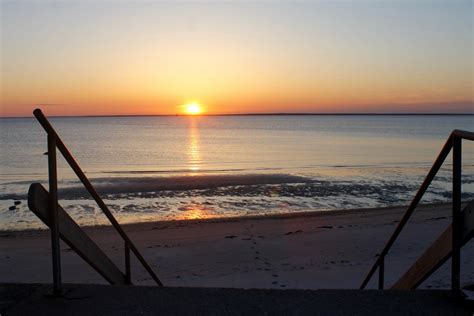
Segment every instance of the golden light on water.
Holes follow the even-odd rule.
[[[195,118],[192,118],[191,124],[189,128],[187,151],[189,169],[194,172],[200,170],[201,158],[199,132],[198,126]]]
[[[182,207],[182,219],[203,219],[212,217],[212,208],[206,206],[200,203],[189,203],[191,204],[184,206],[186,207]]]

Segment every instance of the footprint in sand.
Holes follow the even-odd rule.
[[[322,226],[316,227],[319,228],[328,229],[332,229],[333,227],[334,226],[324,225]]]
[[[279,284],[279,281],[275,280],[276,281],[272,281],[272,285],[276,285]],[[277,274],[272,274],[272,277],[278,278],[280,276]],[[282,288],[284,288],[287,286],[284,284],[280,284],[281,289]]]
[[[302,230],[298,230],[294,231],[290,231],[284,234],[285,235],[289,235],[302,233],[304,231]]]

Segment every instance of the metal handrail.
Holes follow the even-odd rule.
[[[378,268],[379,268],[379,289],[383,289],[384,279],[385,257],[408,221],[426,191],[452,149],[453,149],[453,192],[452,196],[453,212],[453,229],[452,272],[452,290],[457,291],[460,287],[460,237],[461,227],[460,223],[461,201],[461,140],[464,139],[474,141],[474,133],[461,130],[453,130],[433,164],[430,170],[395,230],[392,234],[362,283],[359,289],[364,289]]]
[[[48,135],[48,152],[49,162],[50,188],[56,188],[57,192],[56,166],[55,148],[59,150],[67,162],[108,219],[112,225],[122,238],[125,244],[125,274],[127,283],[131,283],[130,260],[130,249],[142,265],[153,279],[159,286],[164,286],[150,266],[122,228],[90,182],[55,130],[40,109],[36,109],[32,112]],[[57,260],[54,253],[55,247],[53,245],[53,266],[54,274],[58,274],[55,278],[55,290],[60,292],[60,267],[54,270],[55,262],[59,262],[59,253],[56,254]],[[52,244],[59,243],[59,236],[57,226],[52,225]],[[51,194],[52,204],[57,205],[57,193]],[[51,209],[54,213],[55,208]]]

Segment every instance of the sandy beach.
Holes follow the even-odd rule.
[[[405,207],[384,208],[290,214],[256,217],[158,222],[151,222],[123,226],[165,285],[170,286],[257,288],[325,289],[336,288],[357,288],[403,214]],[[0,232],[0,278],[3,282],[52,283],[49,230]],[[391,285],[421,254],[426,248],[451,222],[450,204],[422,205],[416,211],[386,260],[386,285]],[[67,246],[62,244],[63,281],[67,283],[106,283],[103,279]],[[121,268],[124,261],[121,239],[110,226],[86,227],[85,230]],[[474,282],[474,254],[474,245],[471,241],[462,250],[462,284],[466,285]],[[448,288],[450,283],[450,260],[425,282],[421,288]],[[152,285],[152,281],[132,256],[132,279],[135,284]],[[375,287],[375,277],[369,287]]]

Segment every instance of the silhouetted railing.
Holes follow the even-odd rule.
[[[454,130],[450,135],[422,184],[398,225],[381,252],[379,256],[359,288],[364,289],[378,268],[379,270],[378,288],[383,290],[384,284],[384,278],[385,258],[389,251],[401,232],[437,173],[453,148],[453,167],[452,172],[453,176],[452,183],[452,258],[451,285],[453,292],[460,290],[460,254],[462,230],[461,205],[461,167],[462,145],[462,139],[474,141],[474,133],[460,130]]]
[[[130,250],[134,253],[136,257],[156,283],[160,286],[163,285],[152,269],[122,228],[90,182],[76,161],[40,109],[35,109],[33,113],[47,134],[48,146],[48,162],[49,184],[49,207],[51,214],[51,236],[52,246],[53,268],[54,292],[60,294],[62,285],[61,278],[61,270],[59,240],[58,205],[57,182],[57,171],[56,148],[60,151],[66,161],[103,212],[124,241],[125,263],[125,282],[131,285]]]

